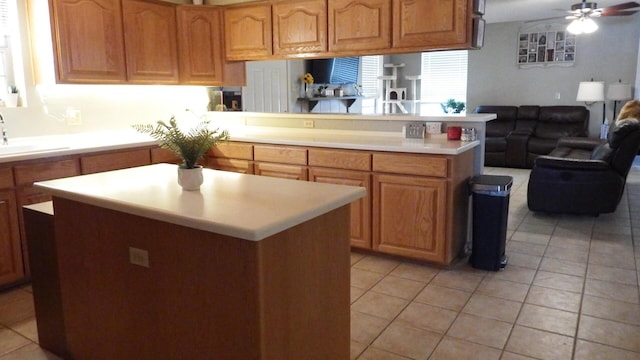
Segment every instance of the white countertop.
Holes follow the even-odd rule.
[[[354,131],[314,129],[310,130],[302,129],[254,127],[247,126],[230,130],[230,139],[234,141],[320,147],[337,148],[361,150],[421,153],[456,155],[472,149],[480,144],[478,140],[468,142],[446,139],[446,134],[441,134],[436,137],[429,137],[425,139],[406,139],[399,133],[392,133],[372,131]]]
[[[375,131],[332,130],[245,126],[229,127],[231,140],[236,141],[305,146],[380,151],[443,154],[455,155],[471,149],[479,145],[479,141],[466,142],[446,140],[446,134],[440,134],[438,138],[416,139],[405,139],[400,132],[395,133]],[[0,144],[0,163],[70,155],[154,145],[156,142],[146,134],[141,134],[132,129],[128,130],[93,132],[74,134],[17,138],[9,139],[10,145],[6,149]]]
[[[290,180],[204,169],[204,182],[199,191],[183,191],[177,183],[177,166],[168,164],[158,164],[146,166],[35,183],[36,187],[55,196],[179,225],[253,241],[258,241],[335,209],[365,196],[365,188]]]

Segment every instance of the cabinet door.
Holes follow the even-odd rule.
[[[472,1],[464,0],[393,0],[393,12],[394,16],[393,27],[393,48],[450,48],[456,45],[469,45],[471,37],[471,19],[469,15],[468,4]]]
[[[385,175],[375,174],[374,178],[373,191],[373,223],[374,227],[373,244],[374,250],[386,253],[426,260],[438,263],[444,263],[446,254],[446,196],[447,184],[445,180],[407,176]]]
[[[370,198],[371,177],[370,173],[355,171],[320,168],[309,168],[309,179],[315,182],[364,187],[367,189],[367,195],[363,198],[357,200],[351,203],[351,226],[350,230],[351,238],[351,245],[357,247],[371,249],[371,196]]]
[[[296,180],[301,180],[305,181],[308,179],[307,172],[307,168],[303,166],[268,163],[254,163],[254,174],[258,175],[282,178]]]
[[[178,39],[180,74],[180,82],[184,84],[213,85],[222,84],[223,78],[223,60],[224,56],[222,42],[221,10],[219,8],[196,6],[180,6],[177,11],[178,17]]]
[[[123,35],[122,12],[120,0],[49,0],[56,68],[57,81],[61,83],[121,83],[126,81],[125,55]]]
[[[23,257],[19,231],[16,203],[15,195],[13,190],[0,192],[0,286],[12,283],[22,279],[25,275],[23,263]]]
[[[225,8],[224,12],[225,40],[225,48],[227,60],[251,60],[268,58],[272,53],[272,32],[271,5],[266,3],[238,6]]]
[[[150,150],[147,148],[142,149],[138,149],[122,151],[117,151],[94,155],[84,156],[80,158],[82,174],[87,174],[114,170],[139,166],[142,166],[151,164]]]
[[[123,9],[125,36],[127,75],[130,83],[152,83],[175,84],[179,83],[177,48],[177,26],[175,5],[137,0],[123,0]]]
[[[274,55],[282,55],[327,52],[327,9],[326,0],[305,0],[301,1],[273,3],[273,51]]]
[[[345,51],[387,49],[391,47],[391,0],[328,0],[329,51]]]

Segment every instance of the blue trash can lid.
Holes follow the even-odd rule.
[[[511,176],[489,175],[477,175],[472,178],[470,182],[473,191],[506,191],[510,189],[514,180]]]

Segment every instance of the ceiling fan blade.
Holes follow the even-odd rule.
[[[599,16],[626,16],[634,14],[638,12],[638,10],[617,11],[610,11],[607,9],[599,14],[601,15]]]
[[[598,9],[596,9],[604,12],[612,10],[615,11],[631,9],[636,7],[640,7],[640,3],[634,2],[625,2],[627,3],[623,3],[606,7],[604,8]]]
[[[542,19],[529,20],[523,22],[525,23],[532,23],[544,21],[551,20],[566,19],[566,16],[557,16],[556,17],[540,18]]]

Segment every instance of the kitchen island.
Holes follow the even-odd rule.
[[[165,163],[141,167],[36,183],[36,187],[53,195],[56,243],[66,347],[65,355],[75,359],[201,359],[340,359],[349,357],[349,204],[366,194],[363,188],[261,177],[205,169],[205,182],[199,192],[182,192],[176,182],[176,167]]]

